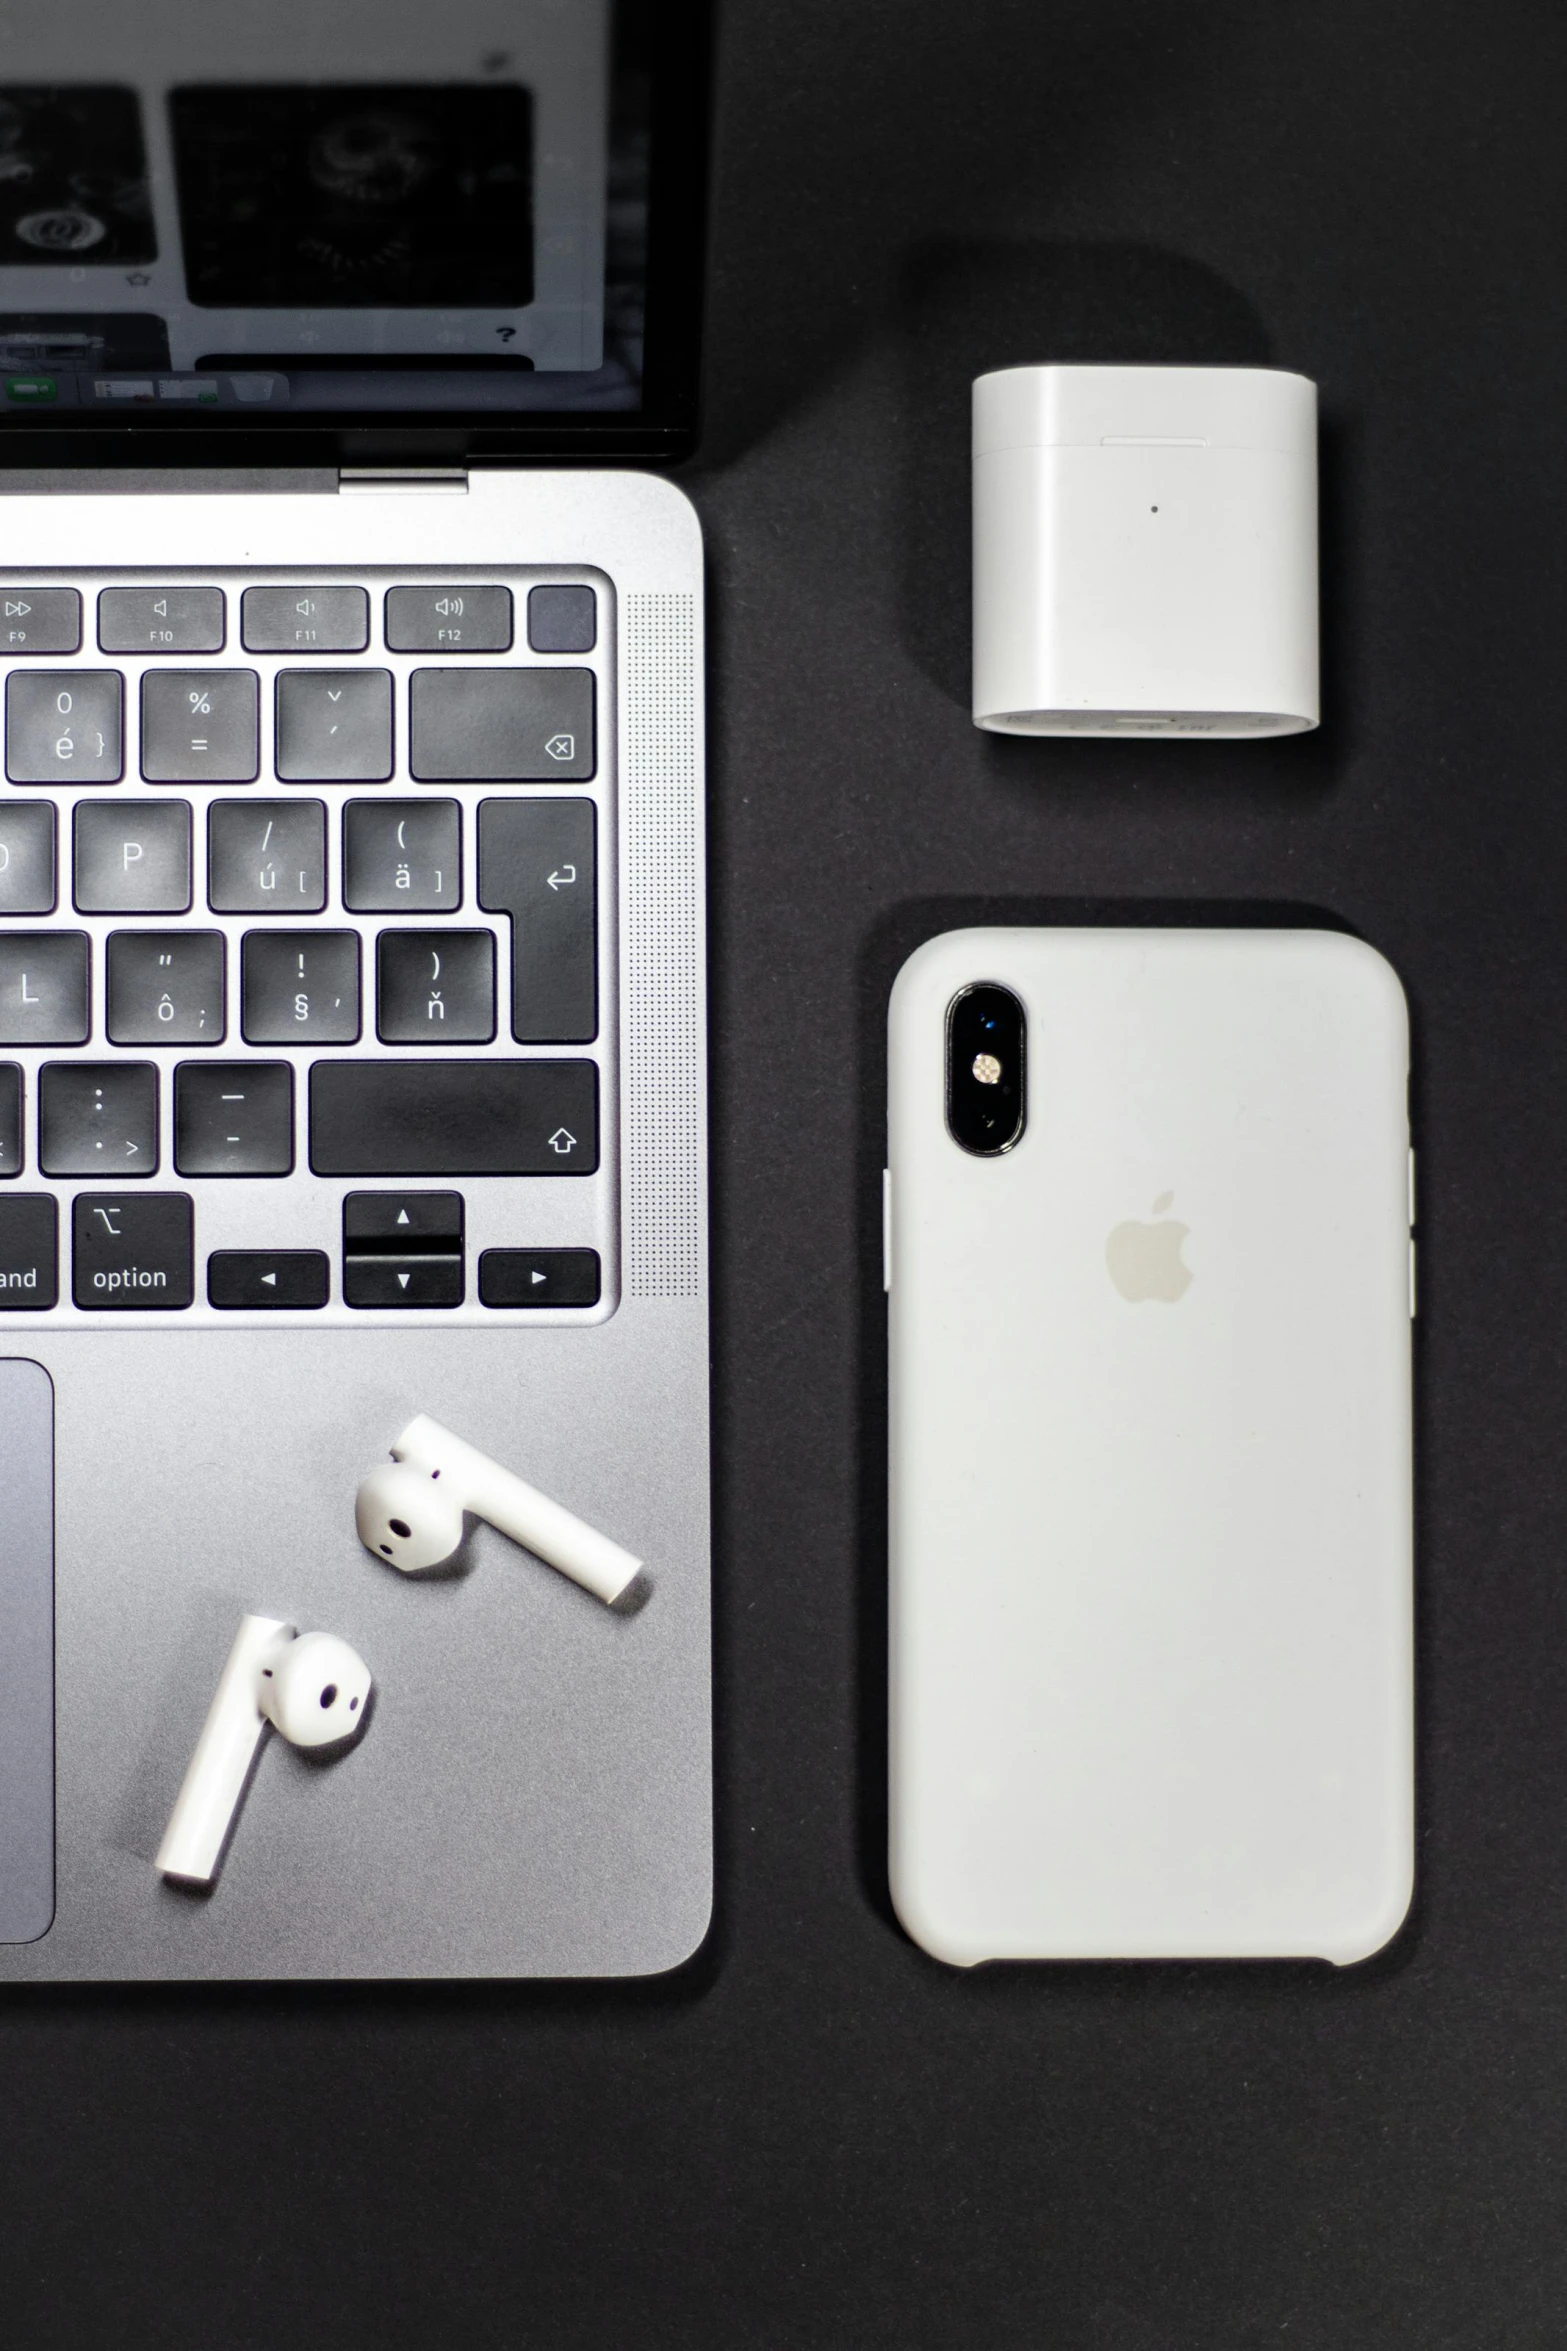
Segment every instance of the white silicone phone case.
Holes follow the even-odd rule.
[[[898,1916],[919,1945],[953,1964],[1024,1958],[1367,1957],[1394,1935],[1413,1890],[1410,1176],[1405,998],[1390,965],[1360,941],[1329,931],[994,930],[946,934],[911,956],[894,986],[890,1017],[889,1180],[891,1611],[890,1876]],[[945,1026],[954,997],[980,981],[1011,988],[1027,1011],[1027,1124],[1015,1148],[991,1159],[962,1151],[945,1127]]]

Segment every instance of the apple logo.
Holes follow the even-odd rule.
[[[1192,1271],[1183,1261],[1181,1249],[1190,1227],[1165,1215],[1173,1202],[1174,1192],[1166,1192],[1154,1201],[1151,1213],[1157,1222],[1125,1221],[1111,1231],[1105,1246],[1106,1265],[1112,1282],[1123,1297],[1133,1303],[1151,1300],[1167,1303],[1178,1302],[1192,1283]]]

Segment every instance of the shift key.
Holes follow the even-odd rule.
[[[598,1165],[598,1072],[591,1061],[319,1059],[310,1072],[310,1163],[316,1174],[390,1176],[572,1176],[592,1173]]]

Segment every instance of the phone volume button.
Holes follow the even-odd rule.
[[[1408,1264],[1409,1313],[1411,1321],[1415,1319],[1417,1310],[1416,1249],[1416,1242],[1411,1238],[1409,1245]]]
[[[892,1183],[890,1168],[884,1168],[882,1178],[882,1221],[883,1287],[885,1292],[890,1293],[892,1285],[892,1249],[891,1245]]]

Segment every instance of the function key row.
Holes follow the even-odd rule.
[[[315,1062],[310,1073],[309,1161],[315,1174],[381,1176],[570,1176],[593,1173],[598,1161],[596,1070],[588,1062],[410,1062]],[[26,1166],[27,1127],[33,1125],[36,1169],[45,1177],[143,1181],[160,1166],[160,1074],[154,1063],[70,1060],[41,1064],[33,1103],[25,1103],[25,1075],[17,1064],[0,1064],[0,1179],[15,1179]],[[174,1070],[172,1161],[181,1177],[274,1178],[291,1175],[295,1165],[294,1071],[286,1061],[184,1062]]]
[[[80,1194],[71,1203],[73,1304],[87,1311],[169,1311],[189,1309],[195,1297],[194,1202],[186,1193],[127,1195],[107,1192]],[[464,1302],[463,1202],[456,1194],[350,1194],[344,1204],[342,1291],[344,1303],[359,1310],[453,1308]],[[225,1311],[298,1311],[324,1308],[330,1296],[330,1265],[325,1249],[214,1250],[207,1259],[208,1304]],[[479,1303],[491,1309],[592,1307],[601,1296],[601,1261],[592,1249],[487,1249],[478,1260]],[[57,1202],[51,1195],[13,1195],[0,1202],[0,1311],[49,1311],[59,1303]],[[430,1223],[425,1211],[448,1203],[446,1228],[418,1248],[384,1228],[398,1212]]]
[[[591,669],[508,667],[464,669],[416,669],[408,680],[408,772],[418,782],[585,781],[595,774],[595,690]],[[126,770],[124,677],[117,670],[12,670],[5,685],[5,767],[11,783],[73,788],[118,784]],[[140,691],[140,775],[148,783],[221,785],[253,783],[261,771],[259,673],[245,668],[169,669],[144,671]],[[384,668],[280,670],[274,684],[274,771],[284,783],[385,782],[394,772],[394,677]]]
[[[386,647],[395,652],[493,653],[511,650],[515,627],[512,590],[503,585],[453,584],[392,586],[384,595],[383,622]],[[260,653],[359,653],[370,644],[370,594],[363,586],[299,584],[248,588],[241,595],[240,635],[244,649]],[[219,586],[156,586],[105,588],[98,597],[98,646],[105,652],[128,654],[214,653],[224,649],[227,628],[226,595]],[[83,641],[82,592],[70,587],[0,587],[0,650],[15,657],[75,654]],[[596,595],[591,587],[560,584],[535,586],[526,596],[526,640],[536,654],[582,654],[592,651],[597,639]]]

